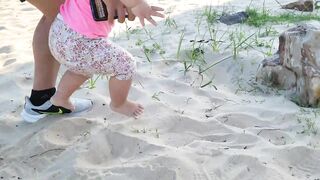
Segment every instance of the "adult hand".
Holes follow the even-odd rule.
[[[131,10],[134,15],[138,17],[142,26],[145,26],[144,18],[152,24],[156,26],[157,24],[153,18],[151,17],[154,16],[155,16],[163,18],[166,17],[161,13],[158,11],[164,11],[164,9],[156,6],[149,6],[146,2],[142,1],[142,2],[134,6]]]
[[[105,3],[107,7],[108,15],[108,19],[109,23],[114,23],[114,20],[115,16],[118,16],[118,22],[123,23],[125,20],[125,15],[128,15],[128,20],[133,21],[135,18],[135,16],[130,9],[126,8],[123,3],[119,0],[103,0]]]

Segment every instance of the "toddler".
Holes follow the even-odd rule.
[[[143,113],[143,106],[137,103],[127,100],[128,93],[132,82],[132,78],[136,71],[135,62],[131,54],[119,46],[110,41],[108,37],[113,25],[107,21],[94,21],[91,11],[89,0],[66,0],[64,4],[60,7],[60,12],[51,27],[49,37],[49,46],[53,55],[59,62],[67,67],[67,70],[63,76],[58,86],[56,93],[51,99],[52,104],[57,108],[64,113],[69,113],[73,111],[74,107],[70,100],[72,93],[76,90],[89,78],[94,74],[99,74],[110,75],[109,88],[111,100],[110,107],[113,111],[129,116],[137,117]],[[150,6],[143,0],[120,0],[132,14],[139,18],[141,25],[145,25],[145,19],[156,26],[156,23],[151,16],[165,17],[158,11],[163,11],[161,7]]]

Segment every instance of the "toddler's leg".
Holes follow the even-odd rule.
[[[63,107],[68,109],[72,111],[74,110],[74,107],[70,101],[70,97],[85,81],[89,78],[86,76],[74,73],[68,70],[67,70],[61,79],[56,92],[54,96],[51,99],[51,101],[54,105]]]
[[[114,77],[111,77],[109,84],[110,98],[111,96],[110,108],[114,111],[125,115],[134,117],[136,118],[143,113],[143,109],[142,105],[129,101],[127,99],[132,80],[119,80]]]

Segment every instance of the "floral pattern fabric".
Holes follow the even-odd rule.
[[[100,74],[114,76],[119,80],[128,80],[132,78],[136,71],[135,61],[130,53],[106,38],[100,38],[94,39],[88,38],[78,33],[69,27],[63,22],[62,18],[58,16],[53,23],[50,30],[49,37],[49,46],[52,54],[61,64],[66,66],[69,71],[90,77],[94,74]]]

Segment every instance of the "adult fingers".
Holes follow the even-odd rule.
[[[127,9],[129,8],[125,9],[127,10],[128,16],[128,20],[130,21],[134,21],[136,16],[132,13],[131,9]]]
[[[113,22],[114,24],[114,18],[116,10],[113,6],[107,6],[108,16],[108,22],[112,24]]]
[[[117,10],[118,22],[123,23],[125,20],[125,9],[121,6],[117,8]]]

